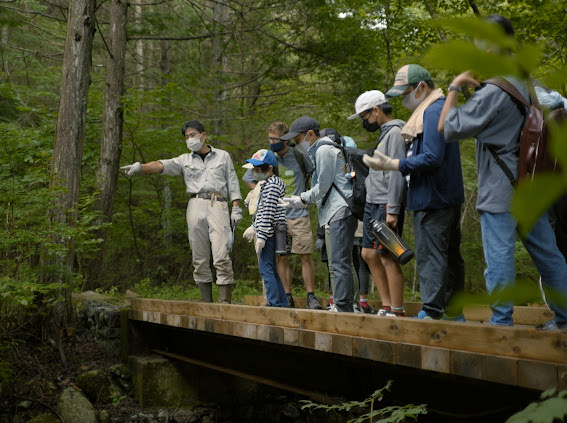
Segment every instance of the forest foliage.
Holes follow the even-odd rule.
[[[365,132],[359,122],[346,120],[358,95],[368,89],[388,90],[397,69],[407,63],[421,63],[429,69],[437,85],[445,89],[455,74],[470,68],[479,74],[516,73],[521,68],[566,97],[567,5],[564,1],[540,0],[528,1],[384,0],[244,0],[225,2],[218,0],[167,0],[129,3],[125,71],[125,92],[122,98],[124,121],[120,164],[175,157],[187,151],[180,129],[184,122],[194,118],[203,122],[212,144],[230,152],[239,177],[245,172],[240,166],[255,150],[266,146],[266,127],[275,120],[290,122],[305,113],[315,117],[323,128],[332,127],[354,138],[360,147],[370,147],[376,143],[376,134]],[[48,292],[58,286],[41,283],[40,274],[63,271],[41,261],[42,250],[54,255],[66,255],[65,246],[53,241],[54,231],[63,239],[74,239],[75,258],[69,288],[79,290],[92,285],[89,263],[103,246],[106,250],[102,277],[94,288],[126,290],[144,280],[154,286],[192,284],[192,274],[185,216],[187,197],[182,179],[159,175],[131,178],[119,175],[111,222],[103,222],[93,205],[97,198],[96,173],[101,147],[107,57],[109,53],[110,2],[97,2],[84,149],[81,160],[80,200],[76,207],[75,226],[47,223],[46,214],[58,191],[50,186],[69,2],[63,1],[19,0],[0,4],[0,50],[2,61],[0,80],[0,202],[3,234],[0,238],[0,312],[6,323],[14,316],[14,306],[37,306],[52,299]],[[476,186],[474,142],[470,139],[461,143],[466,198],[462,221],[462,253],[466,260],[467,290],[482,293],[484,267],[478,214],[475,210]],[[518,54],[509,58],[489,55],[473,47],[471,37],[505,45],[508,41],[474,18],[476,7],[482,17],[497,12],[510,18],[516,30]],[[531,188],[518,201],[519,216],[528,222],[533,204],[548,204],[567,184],[566,173]],[[251,222],[247,215],[237,231],[233,257],[236,279],[259,281],[253,249],[240,235]],[[517,256],[517,278],[537,281],[537,273],[520,243]],[[325,268],[316,252],[318,290],[326,289]],[[416,292],[415,268],[409,265],[404,268],[407,285]],[[406,120],[410,114],[394,99],[395,116]],[[556,147],[567,169],[567,147],[556,142]],[[407,241],[412,244],[411,217],[406,220]],[[299,284],[299,263],[292,260],[295,282]],[[106,239],[100,237],[100,230],[108,230]],[[556,140],[566,140],[565,129]]]

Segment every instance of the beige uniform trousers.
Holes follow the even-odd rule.
[[[216,271],[217,285],[234,284],[234,278],[231,260],[228,247],[232,235],[231,230],[228,203],[209,199],[191,198],[188,204],[186,217],[188,226],[189,241],[192,252],[192,261],[194,268],[193,276],[196,283],[209,283],[213,281],[210,266],[211,250]]]

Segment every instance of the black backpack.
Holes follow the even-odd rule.
[[[341,150],[345,160],[347,168],[346,174],[350,174],[349,180],[352,186],[353,194],[351,198],[347,198],[343,192],[333,183],[331,187],[322,200],[322,205],[325,205],[328,200],[331,191],[334,187],[347,203],[351,211],[352,215],[361,221],[363,220],[366,197],[366,191],[365,180],[369,172],[369,168],[364,164],[362,159],[365,154],[372,155],[374,148],[364,150],[353,147],[348,147],[344,145],[344,140],[336,130],[332,129],[325,129],[321,131],[321,136],[326,136],[335,142],[322,141],[320,145],[330,145]]]

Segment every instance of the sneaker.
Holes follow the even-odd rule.
[[[335,304],[330,304],[327,308],[328,311],[333,312],[338,312],[338,311]]]
[[[363,313],[363,311],[362,311],[360,306],[354,305],[353,306],[353,312],[356,313]]]
[[[385,308],[380,308],[376,314],[377,316],[384,317],[397,317],[397,315],[393,312],[389,310],[383,309]]]
[[[536,326],[536,330],[557,330],[558,328],[558,326],[554,318],[542,324]]]
[[[420,310],[420,312],[415,316],[414,317],[415,319],[432,320],[434,319],[428,315],[427,314],[424,310]]]
[[[288,293],[287,296],[288,301],[289,305],[289,308],[295,308],[295,303],[293,297],[291,293]]]
[[[307,297],[307,309],[312,309],[321,310],[322,308],[316,296],[312,295],[311,295]]]
[[[443,313],[442,320],[460,322],[466,322],[466,320],[464,314],[460,313],[462,314],[460,314],[456,316],[449,316]]]
[[[366,314],[370,314],[374,315],[378,313],[377,310],[373,309],[370,305],[365,306],[367,307],[361,307],[362,312]]]

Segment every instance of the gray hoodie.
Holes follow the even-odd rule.
[[[366,191],[366,202],[373,204],[387,204],[387,209],[389,214],[399,215],[402,203],[405,198],[406,188],[406,183],[405,179],[400,172],[390,171],[379,171],[371,169],[365,181]],[[404,120],[394,119],[382,125],[380,129],[381,133],[378,142],[378,150],[393,159],[402,159],[406,157],[406,143],[404,139],[401,135],[401,129],[405,124]]]

